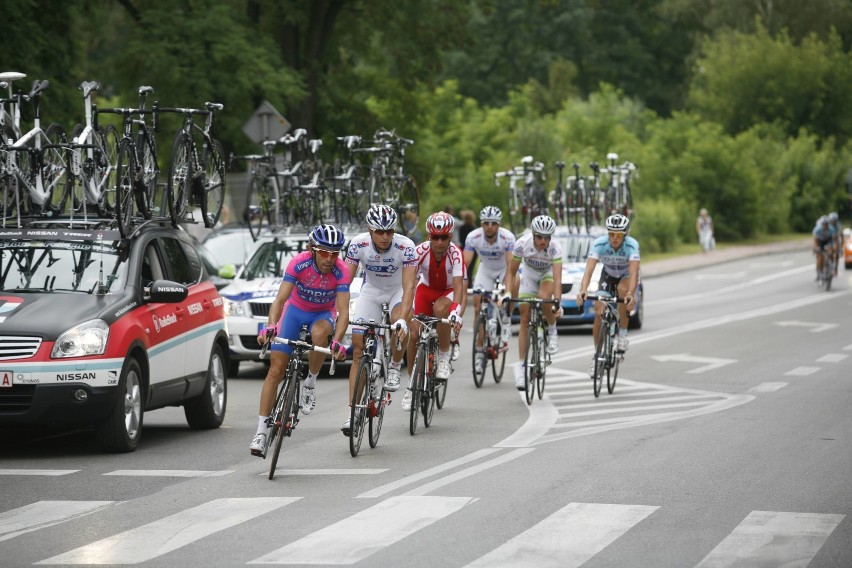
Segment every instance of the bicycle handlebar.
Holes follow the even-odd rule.
[[[308,351],[315,351],[332,356],[330,366],[329,373],[334,376],[336,365],[336,358],[332,355],[332,351],[328,348],[313,345],[313,344],[298,340],[293,340],[280,337],[273,337],[271,341],[282,344],[288,345]]]
[[[595,300],[607,303],[626,303],[626,301],[622,298],[617,297],[609,295],[587,294],[586,298],[588,299]]]

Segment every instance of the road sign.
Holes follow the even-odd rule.
[[[285,134],[290,130],[291,125],[284,116],[279,113],[271,103],[264,101],[257,109],[245,124],[242,129],[245,134],[256,143],[260,144],[266,140],[276,140]]]

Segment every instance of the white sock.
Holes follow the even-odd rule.
[[[440,360],[448,360],[450,356],[450,351],[440,351],[439,349],[438,358]]]
[[[619,337],[627,337],[627,330],[623,329],[619,329]]]
[[[390,368],[396,369],[400,369],[402,361],[401,360],[399,361],[391,361],[390,364]]]
[[[317,376],[317,374],[311,373],[309,372],[304,382],[304,386],[307,388],[315,388],[316,384]]]
[[[271,417],[267,416],[259,416],[258,419],[257,433],[266,433],[269,428],[270,428],[272,423],[267,423],[268,419],[271,422]]]
[[[548,334],[552,335],[557,333],[557,328],[555,323],[552,325],[548,325]]]

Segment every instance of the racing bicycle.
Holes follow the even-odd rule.
[[[619,366],[624,357],[624,352],[617,350],[616,343],[620,328],[620,318],[617,307],[617,303],[624,303],[623,299],[615,297],[603,291],[599,291],[594,295],[588,295],[589,299],[596,300],[604,305],[604,309],[600,322],[598,337],[595,345],[593,382],[594,396],[598,397],[601,391],[604,373],[606,373],[607,381],[607,393],[612,394],[615,387]]]
[[[835,254],[827,249],[818,250],[815,254],[823,256],[822,269],[817,275],[817,282],[820,288],[825,288],[826,291],[830,291],[835,268]]]
[[[299,339],[294,340],[278,337],[270,337],[271,331],[267,336],[268,340],[261,351],[261,358],[263,357],[270,340],[280,344],[290,345],[293,349],[284,377],[280,385],[271,416],[273,423],[267,443],[267,449],[264,455],[264,459],[270,447],[274,450],[270,460],[268,479],[273,479],[282,444],[285,437],[290,437],[299,421],[299,394],[305,373],[303,357],[308,351],[317,351],[328,355],[332,355],[331,349],[316,346],[306,341],[308,336],[308,325],[302,325],[299,334]],[[332,357],[331,362],[330,373],[334,374],[336,360]]]
[[[422,324],[416,348],[416,354],[414,360],[411,390],[412,394],[412,400],[410,414],[410,434],[415,435],[420,414],[422,411],[424,427],[430,427],[436,404],[439,409],[443,407],[446,394],[447,383],[446,379],[437,379],[435,375],[437,368],[438,342],[438,336],[436,327],[438,323],[452,324],[449,319],[417,314],[413,318]]]
[[[386,339],[386,330],[390,330],[394,327],[389,323],[390,315],[388,303],[383,303],[381,322],[359,320],[353,324],[366,328],[363,334],[363,349],[361,353],[350,408],[350,426],[349,446],[352,457],[356,457],[360,448],[366,423],[368,423],[369,434],[368,438],[370,447],[375,448],[379,440],[385,408],[391,401],[390,394],[383,389],[389,363],[391,359],[390,344]]]
[[[524,362],[525,396],[527,404],[531,405],[537,391],[539,400],[543,397],[547,368],[551,363],[551,357],[546,348],[547,325],[542,312],[543,304],[559,304],[559,300],[545,300],[538,298],[512,298],[511,302],[530,303],[530,318]]]
[[[487,361],[491,362],[492,373],[495,383],[499,383],[502,378],[505,366],[505,361],[508,345],[504,345],[502,338],[502,309],[497,303],[498,297],[504,290],[497,280],[493,290],[485,290],[478,288],[469,289],[467,293],[479,295],[481,300],[479,311],[476,317],[473,334],[473,379],[476,387],[480,388],[483,384]],[[480,353],[485,355],[480,368],[477,364],[477,357]]]

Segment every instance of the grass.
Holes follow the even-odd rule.
[[[732,247],[753,245],[768,244],[786,241],[807,239],[811,235],[808,233],[784,233],[786,234],[768,235],[763,235],[749,239],[733,242],[716,242],[716,248],[722,250]],[[662,260],[701,253],[700,245],[697,243],[682,243],[678,245],[672,250],[664,252],[660,252],[648,253],[642,252],[642,261],[651,261]]]

